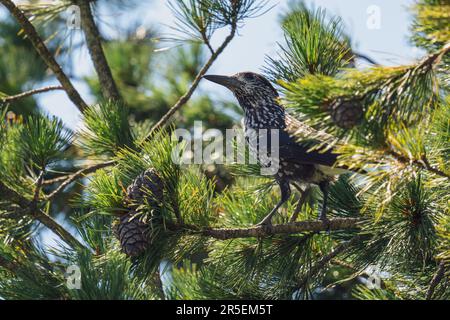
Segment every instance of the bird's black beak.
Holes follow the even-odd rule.
[[[239,88],[242,84],[239,80],[233,77],[228,76],[214,75],[206,75],[202,78],[204,78],[210,81],[221,85],[226,87],[231,90]]]

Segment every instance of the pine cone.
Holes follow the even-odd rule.
[[[357,125],[362,121],[363,117],[363,108],[359,100],[347,100],[337,99],[331,106],[330,111],[332,119],[336,125],[344,129],[350,129]]]
[[[122,216],[119,222],[114,231],[119,240],[121,244],[122,249],[125,254],[131,257],[135,257],[143,253],[146,249],[148,245],[148,230],[149,226],[145,223],[141,221],[139,216],[133,210],[127,214]]]
[[[127,191],[127,201],[130,207],[138,206],[146,202],[150,206],[155,206],[159,203],[163,196],[163,183],[161,179],[156,172],[154,168],[150,168],[140,175],[128,186]]]
[[[113,232],[120,241],[123,252],[129,256],[135,257],[143,253],[148,246],[149,242],[148,235],[149,225],[141,220],[138,212],[140,205],[145,204],[153,208],[157,208],[163,196],[163,182],[154,169],[150,168],[136,178],[127,188],[126,203],[127,207],[131,210],[119,218],[121,219],[113,225]]]

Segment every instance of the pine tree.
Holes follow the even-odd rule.
[[[215,111],[208,96],[192,97],[201,79],[238,33],[248,18],[259,16],[271,7],[265,0],[171,0],[171,7],[176,17],[179,41],[196,42],[176,53],[182,69],[167,69],[167,91],[157,86],[148,69],[154,48],[145,39],[105,40],[99,32],[94,9],[103,1],[69,0],[43,6],[34,4],[18,8],[11,0],[0,0],[20,25],[26,37],[83,116],[83,127],[77,132],[70,132],[61,121],[39,114],[11,119],[6,113],[20,96],[1,96],[0,150],[0,298],[9,299],[301,299],[332,297],[366,299],[450,299],[450,171],[449,167],[450,115],[449,75],[450,49],[450,2],[446,0],[421,0],[414,7],[415,19],[411,29],[411,42],[427,51],[425,56],[414,64],[394,67],[375,65],[369,68],[355,68],[355,62],[363,56],[356,53],[340,19],[329,15],[325,10],[308,8],[301,2],[293,2],[280,21],[285,37],[276,57],[268,57],[265,73],[283,93],[281,100],[288,110],[300,120],[316,129],[323,144],[340,151],[339,164],[352,168],[365,168],[366,174],[343,174],[331,187],[329,205],[329,226],[315,220],[322,194],[313,188],[294,222],[290,220],[301,194],[294,194],[276,217],[272,227],[255,226],[277,202],[277,191],[272,181],[260,175],[258,165],[232,165],[220,169],[233,174],[232,184],[218,190],[216,180],[207,175],[201,165],[178,165],[171,158],[179,143],[170,134],[175,127],[191,128],[193,119],[208,119],[211,127],[227,128],[232,120],[224,114],[212,120],[206,115]],[[89,106],[79,94],[36,29],[41,21],[59,21],[68,7],[74,4],[80,7],[83,34],[98,77],[86,79],[98,102]],[[55,201],[62,196],[69,207],[64,219],[55,216]],[[57,170],[69,158],[83,164],[69,175]],[[228,34],[217,48],[212,46],[210,38],[223,28]],[[42,226],[58,239],[50,246],[42,243]],[[75,184],[80,188],[76,196],[64,191]],[[78,288],[69,286],[71,280],[80,280]],[[151,121],[141,121],[139,115],[146,115]],[[136,57],[136,64],[123,57]],[[143,92],[151,87],[150,97]]]

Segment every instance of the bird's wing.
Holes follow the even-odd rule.
[[[303,164],[310,164],[321,165],[330,167],[334,166],[337,160],[338,154],[334,153],[332,149],[324,150],[326,148],[321,148],[321,150],[311,150],[313,147],[321,142],[334,140],[334,137],[324,132],[318,131],[311,127],[296,119],[290,115],[286,113],[286,129],[280,133],[280,157],[295,162]]]
[[[293,162],[301,164],[307,164],[322,165],[332,167],[336,163],[338,154],[333,153],[332,150],[321,151],[319,150],[310,150],[313,146],[310,141],[304,143],[296,141],[289,133],[285,131],[281,131],[279,138],[279,145],[280,143],[279,154],[280,158]]]
[[[335,137],[323,131],[319,131],[304,123],[287,113],[285,117],[286,131],[297,141],[307,139],[305,140],[310,140],[312,137],[322,142],[327,141],[331,141],[336,139]]]

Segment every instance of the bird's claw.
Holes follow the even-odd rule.
[[[266,231],[269,231],[271,229],[272,225],[272,223],[271,219],[268,219],[266,218],[264,219],[256,225],[256,227],[260,227]]]

